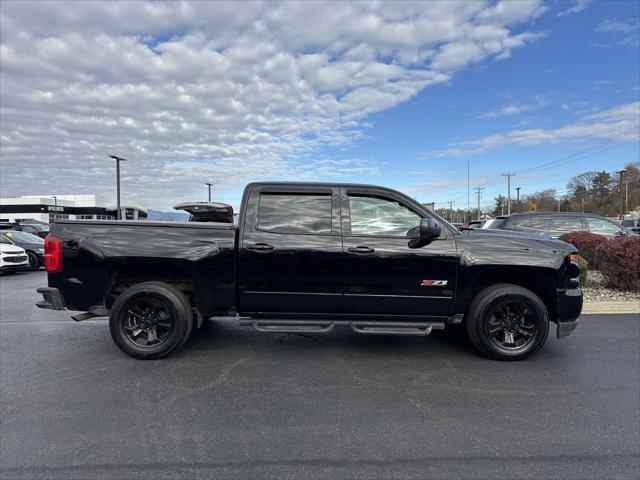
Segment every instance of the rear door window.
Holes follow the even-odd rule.
[[[590,232],[593,233],[603,235],[610,235],[610,236],[619,234],[623,229],[614,223],[604,219],[596,218],[588,218],[586,219]]]
[[[547,235],[551,221],[550,217],[544,217],[535,215],[537,216],[520,216],[514,217],[509,228],[515,230],[526,231],[537,234],[543,235]]]
[[[566,233],[585,230],[584,229],[581,217],[565,216],[557,216],[553,218],[551,229],[550,228],[549,236],[554,236],[558,237]]]
[[[278,233],[309,234],[332,234],[332,198],[330,193],[325,194],[271,193],[261,193],[259,201],[257,227],[260,230]]]

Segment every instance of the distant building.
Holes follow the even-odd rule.
[[[96,195],[70,195],[40,196],[34,196],[4,197],[0,198],[0,222],[8,222],[33,220],[48,223],[56,219],[89,220],[115,220],[117,216],[117,209],[113,207],[97,206]],[[145,220],[147,216],[147,210],[138,207],[128,206],[121,206],[121,218],[128,220]]]

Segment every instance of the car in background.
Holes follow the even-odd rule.
[[[11,230],[22,230],[22,228],[18,222],[0,222],[0,231]]]
[[[32,234],[25,231],[13,230],[5,230],[0,233],[0,236],[17,246],[23,249],[28,257],[28,264],[31,270],[39,270],[44,264],[44,240],[38,236]]]
[[[483,220],[479,221],[484,223],[479,227],[475,226],[472,228],[491,229],[499,229],[499,227],[504,221],[506,217],[504,216],[499,216],[499,217],[487,219],[488,220]]]
[[[11,230],[18,231],[22,231],[44,238],[49,234],[49,227],[47,224],[35,223],[4,222],[3,222],[0,225],[0,231],[6,231]]]
[[[12,243],[4,236],[0,235],[0,273],[5,274],[12,274],[18,271],[29,270],[29,258],[24,249],[21,248]]]
[[[558,237],[566,233],[581,231],[585,231],[611,238],[616,236],[633,234],[635,233],[617,223],[595,214],[575,212],[528,212],[526,213],[517,213],[495,218],[500,221],[493,223],[488,227],[483,228],[506,230],[542,235],[552,237]]]
[[[454,226],[460,231],[461,231],[464,229],[469,228],[466,223],[456,222],[452,223],[450,223]]]
[[[487,219],[473,220],[469,222],[468,227],[469,228],[487,228],[483,226],[493,221],[494,219],[489,218]]]
[[[201,222],[234,223],[234,214],[232,206],[218,202],[187,202],[174,206],[174,209],[188,212],[190,215],[189,222]]]
[[[41,238],[45,238],[49,233],[49,226],[45,224],[33,223],[20,223],[21,230],[31,234],[36,235]]]
[[[623,220],[620,222],[622,226],[630,230],[635,233],[640,234],[640,219],[636,220]]]

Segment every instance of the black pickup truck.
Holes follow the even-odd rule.
[[[572,245],[544,237],[508,232],[481,233],[466,229],[463,233],[408,196],[390,189],[368,185],[303,183],[250,183],[244,191],[238,225],[226,223],[119,221],[56,221],[45,241],[48,287],[37,289],[44,296],[38,307],[84,311],[71,317],[78,321],[97,316],[109,316],[110,335],[125,354],[144,359],[164,358],[178,349],[205,320],[225,315],[263,332],[328,332],[340,325],[360,334],[425,335],[448,324],[463,324],[471,341],[482,354],[495,359],[512,360],[525,359],[539,350],[546,341],[551,321],[557,324],[557,337],[568,336],[575,328],[583,305],[579,281],[578,253]]]

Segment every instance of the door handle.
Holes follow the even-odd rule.
[[[356,247],[351,247],[347,249],[348,252],[355,253],[372,253],[376,250],[372,248],[367,246],[358,246]]]
[[[265,251],[274,249],[273,245],[268,244],[264,243],[258,243],[251,245],[247,245],[246,248],[252,250]]]

